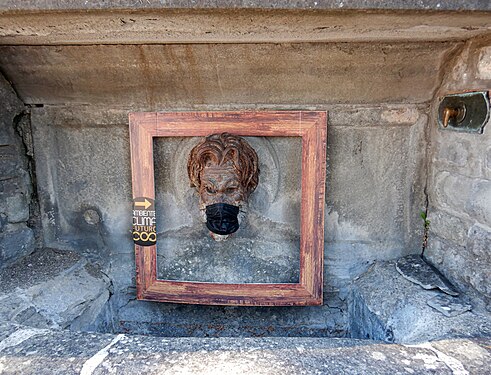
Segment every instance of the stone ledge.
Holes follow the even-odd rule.
[[[178,373],[223,374],[227,373],[258,374],[349,374],[353,373],[390,374],[403,372],[414,373],[485,373],[491,360],[491,335],[488,317],[468,312],[455,318],[447,318],[426,305],[426,298],[437,293],[421,289],[398,275],[393,262],[378,263],[354,283],[353,293],[359,306],[363,305],[363,314],[357,313],[357,324],[372,326],[372,337],[386,338],[387,327],[391,329],[395,341],[418,343],[414,345],[390,344],[372,340],[324,338],[279,337],[273,338],[168,338],[134,335],[120,335],[33,328],[33,319],[25,320],[31,327],[14,323],[12,318],[0,315],[0,373],[5,374],[17,373],[30,374],[52,374],[54,370],[64,374],[149,373],[174,374]],[[93,269],[87,269],[87,263],[75,254],[65,252],[61,254],[46,248],[43,253],[35,253],[18,264],[16,269],[10,268],[2,271],[3,281],[0,285],[0,305],[14,293],[28,295],[27,291],[37,288],[42,297],[50,283],[67,287],[69,278],[81,271],[82,280],[72,280],[72,285],[80,285],[88,278],[94,278],[96,284],[105,285],[100,274]],[[450,339],[430,342],[428,340],[444,337]],[[73,324],[70,329],[87,329]],[[5,280],[17,278],[21,283]],[[397,299],[389,300],[397,294]]]
[[[34,0],[20,2],[16,0],[4,0],[0,10],[42,11],[47,10],[84,10],[117,9],[139,10],[144,9],[281,9],[302,10],[317,9],[348,10],[352,9],[369,10],[375,9],[392,10],[432,10],[436,11],[449,10],[460,10],[479,11],[491,9],[491,3],[475,0],[457,0],[449,1],[427,0],[422,1],[418,0],[363,1],[359,0],[326,0],[308,1],[286,0],[264,1],[255,0],[249,1],[220,0],[208,1],[172,0],[163,1],[153,0],[138,1],[130,0],[107,1],[99,0],[86,1],[82,0],[75,0],[63,2],[55,0],[45,0],[41,2]]]
[[[374,9],[369,11],[358,9],[348,10],[324,9],[308,10],[231,8],[227,9],[157,9],[147,8],[134,11],[123,9],[97,9],[92,11],[62,8],[58,11],[35,11],[35,6],[43,6],[38,2],[31,8],[15,10],[0,8],[0,37],[2,45],[39,45],[144,44],[247,43],[294,43],[317,42],[327,43],[344,42],[393,42],[454,41],[451,47],[456,47],[460,41],[489,34],[489,13],[480,11],[474,12],[399,10]],[[213,70],[223,64],[212,55],[207,57],[214,63]],[[402,70],[401,77],[406,74],[414,75],[418,70]],[[59,6],[72,5],[78,1],[68,2],[59,2]],[[199,65],[203,65],[203,59],[197,58]],[[27,1],[19,2],[15,5],[25,5]],[[324,75],[317,71],[316,76],[320,78]],[[371,58],[362,58],[366,64]],[[232,56],[234,62],[241,60]],[[153,64],[147,62],[148,66],[153,68]],[[77,96],[79,102],[84,99]],[[388,61],[385,68],[391,65]],[[146,58],[152,56],[145,53]],[[354,61],[359,59],[353,56]]]
[[[109,297],[110,282],[100,270],[75,253],[50,249],[41,249],[36,252],[24,258],[14,265],[0,270],[0,321],[8,321],[27,325],[38,328],[68,328],[78,330],[86,330],[93,324]]]
[[[52,374],[55,369],[57,373],[70,374],[144,373],[177,374],[346,374],[358,373],[363,374],[426,373],[450,374],[485,373],[491,360],[490,339],[451,340],[428,343],[417,346],[405,346],[365,340],[316,338],[240,338],[165,338],[43,330],[28,328],[11,324],[0,324],[0,331],[9,333],[0,337],[0,369],[3,374],[21,373],[26,374]]]
[[[428,300],[443,293],[435,290],[426,290],[402,277],[395,268],[395,262],[391,261],[383,263],[376,263],[364,274],[353,283],[348,304],[349,308],[348,319],[352,337],[372,339],[398,343],[411,344],[428,341],[464,337],[491,337],[491,315],[474,306],[475,310],[466,312],[458,316],[448,317],[439,312],[428,305]]]

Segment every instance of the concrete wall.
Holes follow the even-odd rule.
[[[489,121],[482,134],[468,134],[439,129],[436,124],[436,118],[431,120],[430,171],[428,187],[429,197],[429,218],[431,222],[428,248],[425,253],[426,257],[465,292],[478,295],[483,299],[489,311],[491,307],[491,252],[491,130]],[[449,66],[438,95],[467,90],[489,90],[491,86],[491,43],[488,39],[468,42]],[[433,114],[437,114],[438,98],[433,104]]]
[[[160,333],[166,335],[241,335],[343,335],[346,329],[346,297],[350,281],[378,259],[391,259],[420,250],[421,227],[418,212],[424,207],[426,103],[439,83],[441,65],[455,46],[447,43],[417,43],[333,44],[306,43],[294,44],[123,46],[1,46],[0,63],[25,102],[45,106],[31,108],[39,195],[46,246],[72,249],[99,263],[112,280],[114,292],[107,314],[112,316],[110,329]],[[130,225],[131,189],[127,113],[137,110],[227,110],[246,109],[278,109],[309,108],[329,111],[325,260],[325,306],[309,308],[229,308],[173,305],[135,301],[135,280],[133,248],[129,232]],[[271,271],[289,272],[290,264],[278,256]],[[293,195],[285,190],[278,200],[286,203]],[[187,156],[174,154],[167,160],[182,160]],[[181,214],[174,209],[170,216]]]
[[[477,11],[470,0],[434,1],[394,1],[396,8],[407,6],[406,10],[386,11],[392,7],[388,1],[371,2],[355,0],[351,2],[374,10],[349,9],[348,0],[340,1],[334,10],[322,6],[326,1],[305,2],[291,1],[291,6],[276,7],[277,1],[259,2],[260,6],[252,1],[231,1],[229,6],[220,6],[217,1],[184,2],[173,10],[171,2],[151,1],[140,2],[104,1],[102,6],[93,6],[95,2],[75,1],[66,2],[52,1],[34,1],[29,5],[27,0],[20,2],[16,1],[13,7],[5,6],[5,0],[0,5],[0,37],[4,45],[81,45],[122,44],[135,45],[160,44],[261,43],[340,42],[461,41],[489,33],[489,3],[478,0],[482,11]],[[63,11],[47,13],[51,9],[58,9]],[[461,11],[448,11],[453,8]]]
[[[34,233],[29,226],[31,196],[33,192],[29,170],[29,161],[27,153],[33,151],[26,148],[22,134],[29,148],[30,142],[30,122],[25,107],[7,81],[0,74],[0,215],[0,269],[14,262],[19,258],[34,251]]]
[[[329,124],[325,254],[325,305],[321,307],[301,308],[231,308],[192,306],[181,306],[135,301],[133,248],[129,233],[131,196],[127,110],[116,110],[93,106],[49,106],[33,109],[32,118],[34,129],[36,158],[45,237],[49,246],[74,249],[102,265],[112,279],[114,290],[111,308],[114,320],[110,329],[173,335],[343,335],[346,329],[346,314],[345,299],[350,281],[378,259],[392,259],[408,253],[420,251],[421,228],[418,213],[424,206],[424,175],[426,107],[413,104],[391,104],[371,106],[355,104],[317,106],[330,111]],[[85,219],[87,210],[96,210],[102,222],[89,224]],[[283,266],[279,257],[273,261],[274,271],[291,269],[291,265]],[[167,215],[183,218],[182,211],[171,207]],[[186,155],[170,154],[166,160],[184,159]],[[186,264],[188,258],[182,258],[179,264]],[[220,269],[222,278],[230,276]],[[280,196],[280,200],[288,200],[288,196]]]
[[[420,43],[351,43],[233,44],[52,46],[0,46],[0,64],[6,76],[14,82],[16,90],[25,103],[51,105],[103,105],[107,108],[152,109],[198,109],[204,106],[217,106],[221,107],[271,105],[278,107],[335,104],[423,103],[430,100],[439,82],[439,68],[448,53],[461,43],[424,42]]]

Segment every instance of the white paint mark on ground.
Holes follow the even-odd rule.
[[[46,330],[38,329],[22,329],[17,331],[16,331],[11,334],[7,338],[0,342],[0,352],[7,348],[11,347],[16,346],[34,336],[47,332]]]
[[[108,355],[109,353],[109,349],[122,339],[124,336],[123,334],[119,334],[105,347],[99,351],[93,356],[84,363],[80,373],[80,375],[91,375],[95,369],[99,366]]]
[[[430,350],[435,353],[439,360],[440,360],[452,371],[453,375],[469,375],[469,372],[465,368],[461,362],[457,359],[446,354],[440,351],[435,348],[429,343],[423,343],[416,345],[405,345],[409,347],[421,348]]]
[[[386,356],[381,352],[374,352],[370,355],[376,360],[386,361],[384,360],[386,360]]]

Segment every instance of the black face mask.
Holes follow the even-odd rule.
[[[237,231],[239,227],[238,216],[239,211],[239,207],[231,205],[224,203],[217,203],[207,206],[206,207],[206,216],[207,220],[206,225],[208,229],[214,233],[221,235],[227,235],[233,233]]]

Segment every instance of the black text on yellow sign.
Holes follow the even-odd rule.
[[[132,234],[134,243],[141,246],[151,246],[156,244],[156,221],[154,199],[143,197],[133,199],[133,217]]]

